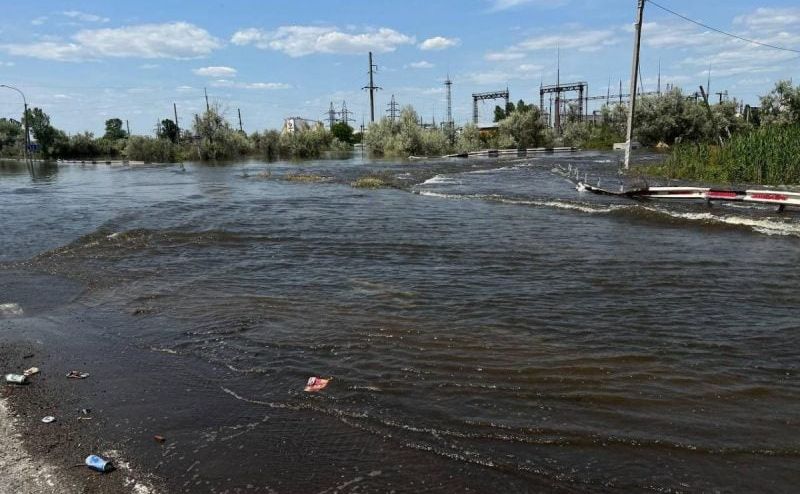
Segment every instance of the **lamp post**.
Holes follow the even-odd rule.
[[[28,115],[28,107],[26,98],[23,92],[19,89],[15,87],[8,85],[4,84],[0,84],[0,87],[4,87],[13,90],[17,92],[22,96],[24,104],[24,112],[23,114],[24,118],[25,144],[25,152],[26,160],[32,165],[32,160],[30,156],[29,126]]]

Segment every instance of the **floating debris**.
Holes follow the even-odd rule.
[[[0,316],[19,316],[23,315],[23,310],[18,304],[14,303],[2,303],[0,306]]]
[[[321,390],[325,388],[328,384],[332,378],[326,379],[318,377],[310,377],[304,389],[305,392],[316,392]]]

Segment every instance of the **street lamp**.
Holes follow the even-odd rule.
[[[28,112],[28,107],[26,98],[23,92],[19,89],[15,87],[8,85],[4,84],[0,84],[0,87],[4,87],[13,90],[17,92],[22,96],[24,104],[24,118],[25,140],[25,155],[27,160],[32,163],[32,159],[30,157],[29,125]]]

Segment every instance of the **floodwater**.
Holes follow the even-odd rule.
[[[800,321],[800,212],[778,214],[768,208],[651,203],[581,195],[552,167],[569,165],[616,185],[617,155],[585,153],[511,161],[393,162],[329,161],[298,163],[124,167],[93,165],[40,169],[33,179],[22,166],[0,167],[0,291],[9,321],[48,312],[26,293],[48,293],[60,303],[41,324],[53,324],[78,314],[83,322],[69,337],[90,349],[95,341],[142,353],[132,368],[151,357],[185,382],[195,382],[192,395],[181,399],[195,434],[185,434],[185,451],[165,449],[161,461],[182,466],[173,486],[221,492],[232,484],[277,492],[455,492],[604,491],[709,492],[794,492],[800,482]],[[394,178],[404,189],[356,190],[348,182],[373,170]],[[327,389],[314,395],[301,392],[307,377],[334,377]],[[286,181],[283,176],[299,172],[327,177],[323,182]],[[326,470],[319,458],[346,463],[349,476]],[[59,286],[80,285],[69,298]],[[134,376],[117,385],[136,387]],[[139,416],[160,413],[137,408]]]

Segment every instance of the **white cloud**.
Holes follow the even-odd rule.
[[[237,32],[231,37],[231,42],[237,45],[252,45],[261,49],[268,49],[282,52],[292,57],[299,57],[317,53],[332,54],[361,54],[371,51],[380,53],[396,51],[398,46],[415,43],[415,38],[388,28],[381,28],[360,33],[343,32],[334,27],[306,26],[282,26],[273,31],[266,31],[254,28],[245,29]]]
[[[0,61],[0,66],[12,67],[16,64],[13,62],[6,62]]]
[[[37,26],[44,24],[46,20],[47,22],[48,17],[46,16],[41,16],[35,18],[31,20],[31,24]]]
[[[249,83],[237,82],[226,79],[219,79],[209,83],[213,87],[220,87],[255,90],[278,90],[291,88],[291,85],[284,83],[266,82],[259,82]]]
[[[473,73],[466,77],[472,82],[479,85],[493,85],[506,84],[512,80],[532,80],[541,78],[541,73],[544,67],[540,65],[530,64],[521,64],[509,70],[497,70]]]
[[[430,38],[423,41],[419,46],[420,49],[428,51],[431,50],[442,50],[457,46],[460,44],[460,39],[456,38],[449,38],[438,36]]]
[[[515,45],[514,49],[523,51],[554,50],[560,47],[562,49],[573,49],[584,52],[590,52],[597,51],[603,48],[617,44],[619,41],[615,32],[609,29],[603,30],[583,30],[576,28],[574,32],[570,33],[543,35],[529,38]]]
[[[414,62],[407,65],[406,66],[407,68],[422,69],[429,69],[435,67],[435,65],[427,61],[423,60],[422,61]]]
[[[746,26],[751,29],[779,29],[794,25],[800,25],[800,8],[762,8],[755,9],[753,13],[736,17],[733,24],[741,24]]]
[[[149,63],[145,64],[142,64],[138,66],[141,69],[150,70],[155,69],[160,67],[160,65],[158,64],[154,64]]]
[[[517,60],[521,59],[525,57],[524,53],[508,51],[509,52],[493,52],[487,53],[484,57],[485,60],[490,61],[510,61]]]
[[[196,58],[210,53],[221,46],[220,41],[210,35],[207,31],[192,24],[184,22],[176,22],[163,24],[148,24],[110,29],[86,30],[75,34],[74,39],[95,53],[105,56],[116,57],[171,58]]]
[[[28,44],[12,44],[0,45],[0,48],[11,55],[18,56],[24,56],[48,60],[71,61],[78,61],[86,58],[86,53],[82,46],[75,43],[61,43],[44,41]]]
[[[235,77],[237,73],[237,70],[231,67],[223,66],[210,66],[208,67],[204,67],[193,70],[193,73],[200,76],[209,77],[220,78],[231,77]]]
[[[203,29],[187,22],[176,22],[163,24],[146,24],[115,28],[83,30],[73,35],[70,42],[45,41],[26,44],[8,44],[0,45],[0,49],[13,55],[60,61],[75,61],[94,60],[107,57],[158,58],[187,59],[200,57],[208,54],[221,46],[221,42]]]
[[[679,23],[671,22],[667,23],[653,22],[644,22],[642,29],[642,35],[643,43],[647,46],[659,48],[674,48],[700,46],[711,44],[718,40],[715,34],[709,31],[699,29],[695,26],[683,23]],[[626,26],[626,31],[633,32],[633,28]]]
[[[61,12],[64,16],[83,22],[93,22],[106,23],[110,21],[109,18],[73,10],[71,11],[67,11]]]
[[[500,11],[512,9],[524,5],[532,5],[548,7],[549,8],[562,6],[567,4],[570,0],[489,0],[492,5],[490,11]]]

